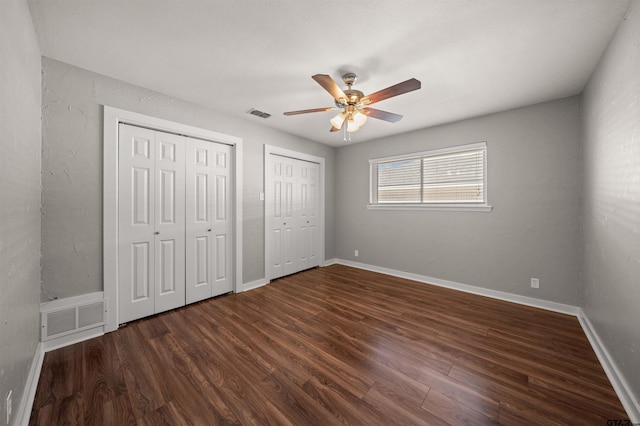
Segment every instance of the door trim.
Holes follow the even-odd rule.
[[[226,144],[232,146],[234,171],[233,176],[234,189],[232,202],[233,208],[234,280],[234,293],[242,290],[242,244],[243,238],[242,217],[242,181],[243,171],[242,166],[243,142],[241,138],[141,114],[103,105],[103,285],[105,298],[109,299],[110,311],[103,331],[108,332],[118,329],[118,266],[117,259],[118,235],[118,124],[124,123],[170,133]]]
[[[265,244],[264,249],[265,254],[264,265],[265,282],[269,283],[271,279],[271,271],[270,264],[272,243],[271,238],[272,217],[267,213],[267,207],[272,199],[271,191],[267,190],[272,187],[273,181],[271,155],[277,155],[319,164],[319,206],[318,229],[319,235],[316,248],[319,258],[319,266],[324,266],[325,262],[325,159],[320,157],[270,145],[265,144],[264,147],[264,210],[264,240]]]

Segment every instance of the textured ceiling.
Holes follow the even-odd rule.
[[[376,108],[404,115],[401,121],[394,124],[371,119],[352,137],[353,143],[581,93],[629,5],[629,0],[355,0],[346,1],[316,0],[138,0],[134,1],[66,0],[29,0],[42,55],[332,146],[344,145],[342,132],[329,134],[329,119],[337,113],[327,112],[285,117],[283,111],[333,106],[332,97],[310,78],[316,73],[329,74],[338,82],[345,71],[357,72],[359,78],[354,87],[367,94],[413,77],[421,80],[423,89],[377,103]],[[251,107],[273,114],[265,120],[245,114]]]

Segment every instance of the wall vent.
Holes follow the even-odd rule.
[[[41,304],[41,341],[45,341],[97,327],[102,326],[106,323],[107,315],[107,299],[103,298],[102,293],[95,293],[88,295],[56,300]]]
[[[270,117],[271,115],[271,114],[255,109],[251,109],[246,113],[265,119]]]

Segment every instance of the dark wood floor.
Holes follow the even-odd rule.
[[[607,425],[607,420],[627,418],[576,318],[346,267],[336,265],[292,275],[253,291],[216,298],[130,324],[112,333],[46,354],[31,417],[31,424],[177,425],[250,424],[328,425],[337,424],[387,425],[404,424]]]

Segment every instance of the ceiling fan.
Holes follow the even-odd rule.
[[[330,120],[332,125],[330,132],[340,131],[346,123],[346,132],[355,132],[366,122],[367,116],[393,123],[401,119],[402,115],[392,113],[368,107],[374,103],[421,88],[421,82],[414,78],[405,81],[365,96],[360,90],[351,89],[357,78],[355,73],[347,73],[342,76],[343,82],[347,85],[347,89],[343,91],[329,75],[320,74],[312,75],[313,79],[332,95],[335,101],[335,107],[318,108],[285,112],[286,116],[335,110],[342,110],[339,114]]]

